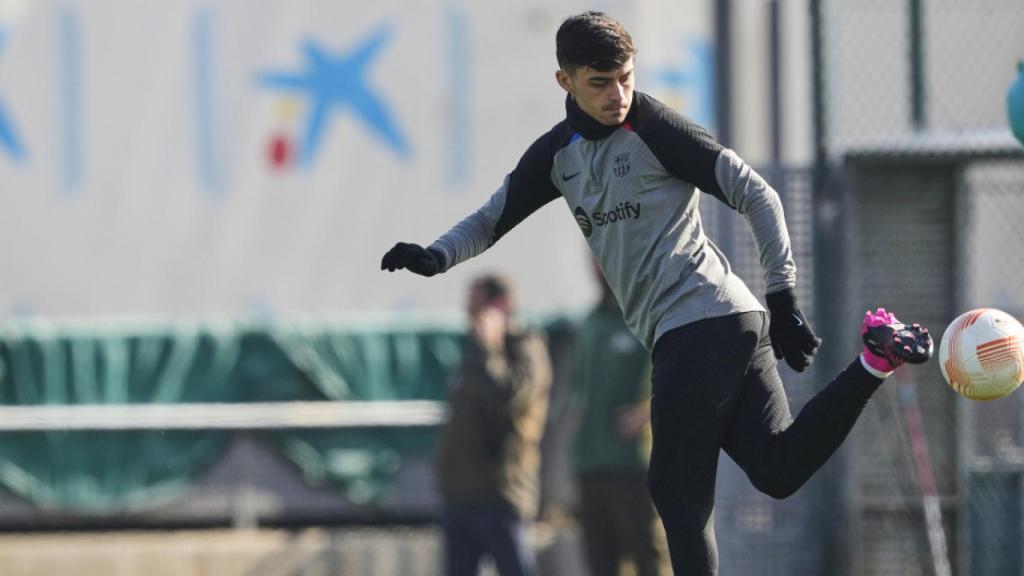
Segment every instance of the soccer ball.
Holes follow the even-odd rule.
[[[975,400],[990,400],[1004,397],[1016,389],[1024,379],[1024,326],[1009,314],[992,308],[981,308],[964,313],[951,322],[943,335],[939,350],[939,358],[942,374],[949,386],[964,397]]]

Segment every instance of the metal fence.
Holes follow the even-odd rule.
[[[822,473],[792,497],[783,501],[775,500],[755,490],[741,469],[724,454],[720,460],[716,496],[715,522],[722,574],[756,574],[764,576],[819,576],[825,560],[825,542],[821,530],[821,503],[827,496],[828,476]],[[813,311],[816,294],[814,290],[815,263],[811,171],[804,169],[785,169],[768,167],[759,171],[779,193],[784,206],[799,276],[798,297],[812,324],[817,325]],[[701,206],[702,221],[708,237],[726,253],[735,272],[742,277],[756,296],[763,297],[765,285],[759,255],[748,226],[740,214],[709,196],[703,196]],[[795,373],[782,363],[779,368],[794,415],[819,388],[818,372]]]
[[[852,352],[857,347],[856,334],[847,331],[869,307],[886,306],[901,317],[928,325],[937,340],[955,315],[976,307],[994,307],[1024,318],[1024,230],[1024,152],[1007,129],[1005,97],[1024,49],[1024,7],[1018,1],[835,1],[810,2],[816,26],[818,180],[815,192],[818,235],[816,258],[820,267],[816,289],[826,337]],[[902,371],[876,394],[843,451],[843,481],[834,488],[846,505],[834,511],[843,521],[844,562],[830,566],[829,574],[881,575],[1024,575],[1022,513],[1024,460],[1021,393],[988,404],[963,400],[945,385],[936,362]]]

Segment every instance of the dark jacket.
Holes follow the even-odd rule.
[[[487,351],[471,338],[467,342],[461,363],[452,378],[449,394],[449,417],[441,438],[436,464],[441,493],[447,505],[462,507],[484,506],[505,503],[513,506],[522,518],[529,519],[536,515],[539,497],[540,442],[545,425],[552,374],[549,357],[544,340],[537,333],[517,333],[508,335],[504,350]]]

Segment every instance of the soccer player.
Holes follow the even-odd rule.
[[[720,449],[736,461],[757,489],[778,499],[794,494],[842,443],[871,395],[890,373],[905,362],[920,363],[930,358],[933,342],[925,329],[900,323],[884,309],[867,313],[861,326],[865,350],[792,418],[776,364],[779,357],[799,372],[809,367],[820,343],[797,303],[795,267],[779,196],[737,153],[720,145],[706,131],[646,94],[634,91],[634,43],[624,27],[603,13],[588,12],[567,18],[556,33],[557,82],[566,92],[566,117],[534,142],[489,201],[427,247],[399,242],[382,258],[382,270],[404,269],[429,277],[481,253],[542,205],[560,196],[566,201],[623,310],[627,326],[652,353],[652,447],[647,485],[667,534],[673,571],[686,576],[718,574],[713,522],[715,478]],[[739,211],[752,231],[765,275],[770,321],[759,303],[704,232],[698,210],[698,190]]]

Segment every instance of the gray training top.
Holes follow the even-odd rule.
[[[452,228],[429,247],[443,253],[445,270],[485,251],[513,227],[548,202],[560,196],[564,197],[619,303],[631,332],[650,350],[661,335],[674,328],[703,319],[763,309],[742,280],[733,273],[724,254],[704,235],[699,212],[698,188],[743,214],[753,232],[769,293],[795,286],[795,268],[779,195],[730,149],[725,149],[703,129],[646,94],[637,92],[624,124],[605,127],[585,113],[570,97],[566,101],[567,117],[533,143],[486,204]]]

